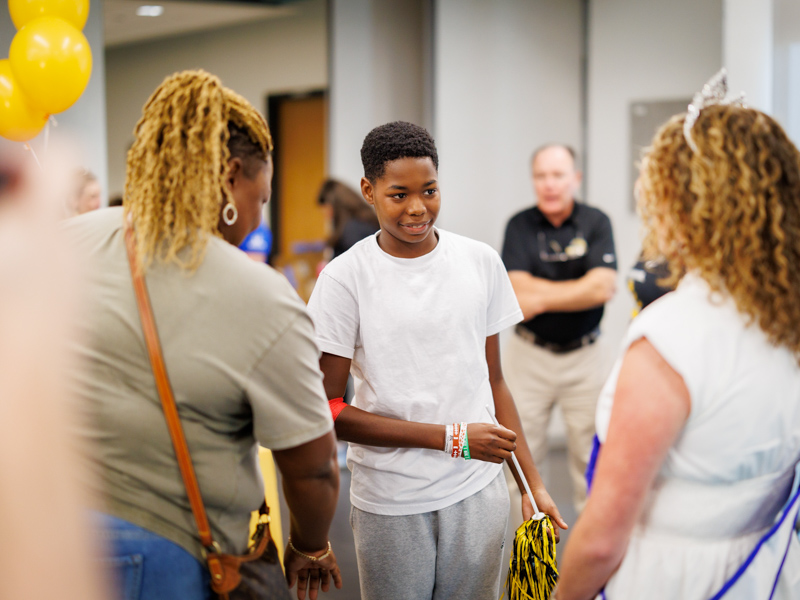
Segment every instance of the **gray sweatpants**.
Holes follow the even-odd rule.
[[[503,547],[509,512],[509,495],[501,472],[489,485],[477,493],[447,508],[427,513],[397,516],[380,515],[351,508],[351,519],[357,555],[362,600],[497,600],[502,569]]]

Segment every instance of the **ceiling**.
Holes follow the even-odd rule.
[[[105,47],[110,47],[170,36],[211,29],[263,19],[283,16],[293,13],[294,9],[288,6],[287,0],[207,1],[167,0],[103,0],[103,8]],[[144,5],[156,5],[164,7],[163,14],[157,17],[143,17],[136,14],[137,8]]]

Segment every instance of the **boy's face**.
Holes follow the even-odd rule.
[[[433,162],[428,156],[424,158],[402,158],[386,163],[384,175],[373,183],[363,177],[361,181],[362,193],[366,201],[374,207],[381,227],[379,242],[382,249],[391,255],[403,258],[414,258],[428,253],[436,246],[437,240],[433,232],[433,226],[440,208],[440,196],[438,186],[438,174]]]

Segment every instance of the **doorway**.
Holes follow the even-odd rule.
[[[317,202],[318,191],[325,178],[326,166],[327,97],[323,90],[308,93],[272,95],[267,98],[267,113],[274,141],[274,170],[272,199],[270,203],[270,224],[273,235],[273,251],[269,262],[284,273],[306,303],[316,280],[317,268],[323,259],[326,235],[326,219]]]

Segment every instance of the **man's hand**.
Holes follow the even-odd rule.
[[[508,275],[526,321],[544,312],[573,312],[586,310],[604,305],[614,296],[616,289],[616,270],[606,267],[594,267],[580,278],[563,281],[553,281],[534,276],[525,271],[511,270]]]

